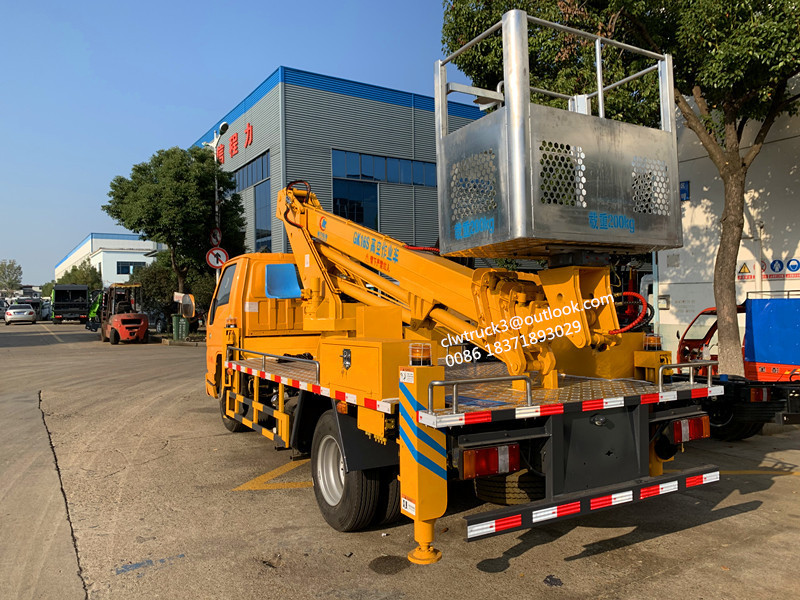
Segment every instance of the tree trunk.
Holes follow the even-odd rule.
[[[171,265],[176,275],[178,284],[177,293],[183,293],[184,291],[186,277],[188,273],[188,267],[181,267],[178,265],[176,253],[173,247],[169,246]]]
[[[737,160],[721,173],[724,186],[724,205],[721,220],[722,231],[714,268],[714,293],[717,312],[719,373],[744,376],[744,369],[737,313],[736,282],[736,269],[744,222],[744,192],[747,169]]]

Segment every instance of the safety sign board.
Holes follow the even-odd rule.
[[[217,247],[221,243],[221,239],[222,235],[219,227],[213,227],[210,233],[210,242],[212,246]]]
[[[800,279],[800,260],[796,258],[791,258],[785,261],[779,259],[775,259],[767,263],[767,261],[761,261],[761,268],[762,278],[767,280],[782,279]],[[756,261],[745,261],[740,263],[737,273],[737,281],[755,281],[757,270],[759,265]]]
[[[219,247],[214,247],[207,252],[206,259],[208,265],[215,269],[219,269],[227,262],[229,257],[226,251]]]

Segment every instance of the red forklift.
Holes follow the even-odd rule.
[[[149,339],[148,328],[148,317],[142,311],[142,284],[132,283],[130,284],[113,284],[103,292],[103,297],[100,324],[100,338],[102,342],[109,341],[114,346],[121,341],[147,343]]]

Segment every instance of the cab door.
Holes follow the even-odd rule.
[[[216,396],[219,390],[218,386],[221,379],[224,350],[226,343],[226,324],[229,318],[237,320],[237,327],[241,318],[241,282],[245,265],[244,261],[230,262],[224,267],[208,312],[206,340],[207,352],[207,394]]]

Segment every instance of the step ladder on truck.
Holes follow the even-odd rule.
[[[687,489],[718,480],[719,470],[711,465],[665,474],[662,467],[688,440],[708,437],[709,423],[699,401],[722,391],[708,382],[670,383],[671,353],[645,347],[644,335],[619,326],[607,266],[608,253],[639,253],[681,246],[673,90],[670,58],[533,18],[515,9],[483,35],[502,34],[505,78],[500,92],[446,82],[446,63],[475,44],[475,40],[437,65],[436,108],[440,249],[448,257],[536,257],[557,265],[534,274],[488,268],[472,269],[432,252],[416,249],[324,210],[306,182],[293,182],[279,193],[275,215],[285,223],[292,254],[244,254],[224,266],[208,316],[206,392],[219,400],[223,422],[229,430],[255,429],[279,446],[310,455],[315,495],[325,521],[342,532],[388,523],[402,514],[413,520],[417,547],[407,555],[415,563],[435,563],[442,555],[434,546],[434,525],[448,505],[448,479],[474,480],[477,495],[505,506],[466,516],[466,538],[470,541]],[[595,41],[598,56],[606,45],[649,57],[654,64],[636,75],[657,71],[661,89],[661,129],[654,129],[604,118],[603,93],[631,79],[604,84],[600,65],[595,91],[569,100],[570,111],[532,103],[528,59],[528,26],[554,28]],[[451,133],[447,121],[447,95],[467,92],[495,105],[495,111]],[[594,97],[600,113],[595,116],[588,110]]]

